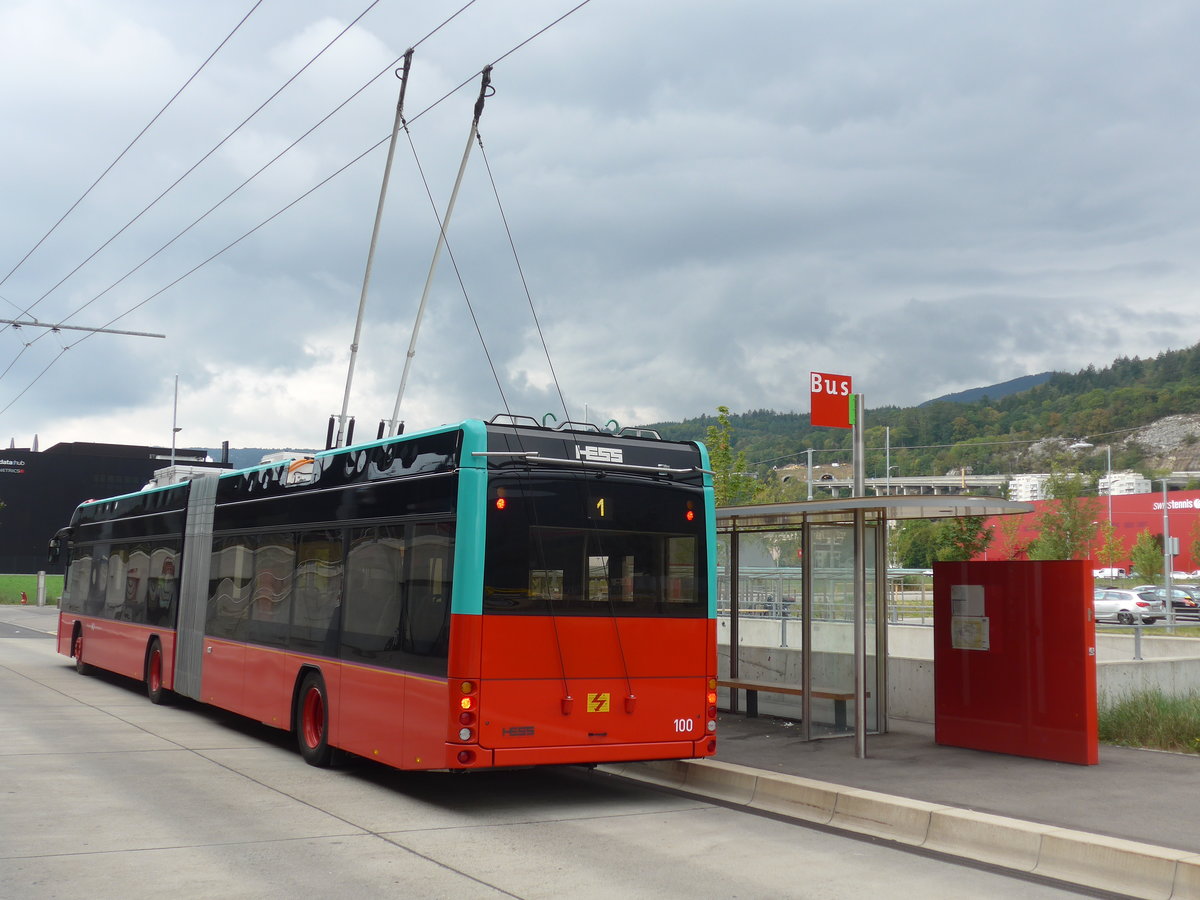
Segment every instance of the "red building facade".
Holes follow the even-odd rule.
[[[1124,549],[1124,554],[1112,564],[1130,570],[1130,553],[1141,531],[1148,531],[1153,535],[1162,535],[1164,531],[1164,499],[1161,491],[1141,494],[1111,496],[1112,521],[1116,537]],[[977,559],[1028,559],[1028,546],[1039,536],[1039,516],[1045,508],[1056,506],[1059,500],[1034,501],[1035,512],[1022,516],[991,517],[984,524],[994,534],[990,547]],[[1180,552],[1174,559],[1173,570],[1191,572],[1200,568],[1200,559],[1193,556],[1191,544],[1200,539],[1200,490],[1167,492],[1167,519],[1170,537],[1178,539]],[[1094,499],[1096,535],[1088,554],[1093,557],[1099,551],[1102,538],[1101,527],[1108,519],[1110,498],[1101,496]]]

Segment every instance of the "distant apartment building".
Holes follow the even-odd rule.
[[[1024,502],[1030,502],[1048,499],[1046,491],[1046,486],[1050,478],[1048,473],[1014,475],[1008,483],[1008,495],[1010,500]]]
[[[1102,495],[1123,495],[1148,493],[1151,489],[1151,481],[1140,474],[1132,471],[1119,471],[1101,477],[1098,484],[1098,492]]]

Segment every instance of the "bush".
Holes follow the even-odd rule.
[[[1130,693],[1110,701],[1102,696],[1099,711],[1099,738],[1101,742],[1116,745],[1181,752],[1200,753],[1200,693],[1192,692],[1182,697],[1166,696],[1159,690]]]

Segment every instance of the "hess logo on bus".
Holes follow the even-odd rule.
[[[576,445],[576,453],[577,459],[595,462],[622,463],[623,459],[623,452],[621,448],[590,446],[582,446]]]

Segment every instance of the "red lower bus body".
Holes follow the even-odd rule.
[[[334,747],[402,770],[457,769],[698,757],[715,754],[715,621],[707,618],[557,617],[527,615],[453,615],[448,677],[432,676],[208,637],[204,638],[200,701],[284,729],[295,728],[296,693],[304,674],[316,670],[324,680],[329,703],[328,741]],[[82,637],[84,663],[142,681],[149,647],[156,637],[163,649],[162,685],[172,689],[176,665],[175,632],[139,624],[61,613],[57,651],[71,657],[76,630]]]

